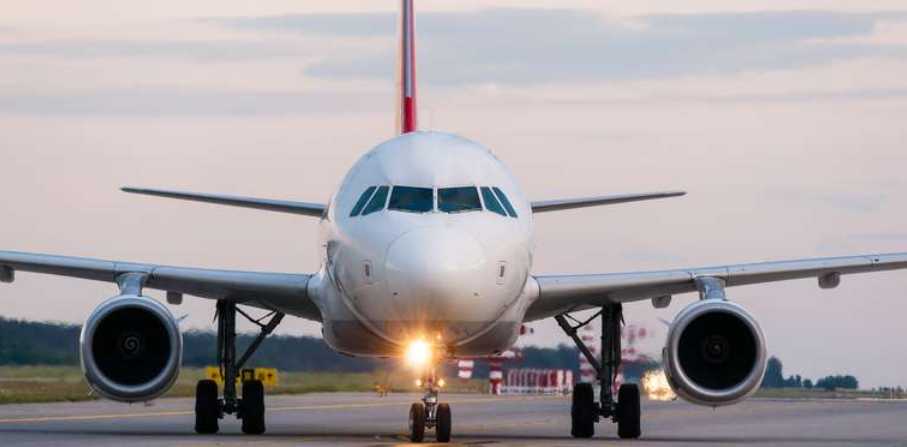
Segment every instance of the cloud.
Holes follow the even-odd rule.
[[[162,115],[177,116],[239,116],[366,113],[377,110],[386,102],[383,96],[359,92],[347,94],[336,92],[295,92],[291,91],[253,92],[243,92],[232,90],[214,90],[184,89],[176,87],[135,87],[49,94],[15,93],[0,94],[0,113],[31,115],[83,115],[148,116]]]
[[[907,13],[856,14],[824,12],[783,12],[659,15],[613,20],[581,10],[493,9],[467,12],[430,12],[419,15],[419,53],[421,82],[468,88],[458,101],[482,100],[492,94],[482,88],[494,86],[497,101],[593,104],[660,101],[799,102],[904,98],[907,86],[899,81],[855,82],[872,78],[886,62],[904,60],[907,44],[898,44],[898,27],[890,28],[885,41],[872,41],[880,24],[907,23]],[[0,91],[0,113],[168,115],[277,115],[369,109],[368,99],[384,105],[387,91],[371,86],[349,93],[353,81],[390,81],[395,70],[395,13],[331,13],[181,21],[123,38],[121,34],[80,32],[74,38],[36,34],[0,43],[0,65],[16,69]],[[810,69],[828,69],[836,73],[830,85],[818,83]],[[791,75],[799,73],[807,82],[790,89]],[[67,84],[58,84],[57,72],[69,75]],[[461,90],[435,90],[440,95]],[[857,65],[871,59],[880,63]]]
[[[902,58],[907,55],[907,44],[896,41],[871,41],[880,23],[907,22],[907,13],[895,12],[867,14],[808,11],[656,15],[611,20],[583,10],[515,9],[489,9],[460,12],[429,12],[419,15],[419,59],[423,82],[458,85],[491,83],[530,84],[619,80],[665,79],[794,69],[870,57]],[[167,37],[120,40],[111,37],[73,38],[0,43],[0,55],[40,55],[82,59],[124,57],[173,57],[191,60],[248,60],[293,59],[305,64],[305,74],[322,79],[390,79],[397,55],[393,40],[397,17],[391,13],[330,13],[199,20],[195,23],[205,26],[215,25],[240,34],[225,38],[172,39]]]
[[[303,55],[304,49],[273,40],[267,41],[259,39],[233,40],[192,40],[142,39],[120,40],[93,38],[79,38],[75,39],[0,43],[0,55],[30,55],[86,59],[136,57],[171,57],[198,60],[243,60],[253,59],[258,60]]]
[[[871,186],[867,187],[862,185],[843,189],[826,183],[821,190],[809,190],[775,186],[766,188],[765,196],[773,200],[784,201],[794,206],[801,206],[807,209],[814,209],[818,206],[837,211],[857,215],[865,215],[871,213],[877,213],[891,202],[890,194],[874,191]]]
[[[691,103],[696,102],[719,103],[746,103],[813,102],[845,101],[854,100],[901,100],[907,98],[907,89],[897,88],[868,88],[866,89],[852,89],[844,91],[818,90],[808,90],[797,92],[763,93],[752,94],[748,93],[694,94],[662,94],[639,98],[597,98],[593,96],[583,99],[576,98],[560,99],[556,98],[543,100],[548,104],[593,105],[649,103],[655,102],[664,103]],[[537,103],[537,100],[526,100],[525,103]]]
[[[863,57],[907,56],[907,46],[824,40],[870,36],[880,20],[907,20],[906,13],[855,14],[807,11],[643,16],[632,20],[611,21],[581,10],[490,9],[470,12],[427,13],[419,16],[420,66],[428,82],[449,83],[538,83],[567,81],[650,79],[797,68]],[[311,35],[358,37],[392,36],[396,20],[392,14],[353,14],[292,15],[223,20],[224,25],[244,30],[277,31]],[[307,68],[311,76],[337,78],[366,78],[387,77],[395,57],[393,45],[382,44],[350,53],[333,53]]]

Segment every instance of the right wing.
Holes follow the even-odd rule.
[[[30,272],[117,283],[124,274],[136,273],[145,275],[144,287],[170,292],[220,300],[228,300],[285,313],[316,321],[322,320],[320,312],[308,295],[307,290],[310,274],[269,273],[226,270],[218,270],[148,264],[8,251],[0,251],[0,282],[13,282],[15,271]]]
[[[907,253],[882,254],[767,262],[657,271],[574,275],[543,275],[535,277],[540,293],[527,312],[526,320],[530,321],[554,316],[562,313],[594,307],[609,303],[623,303],[646,300],[697,291],[697,278],[711,277],[723,280],[727,287],[809,278],[818,278],[820,287],[829,288],[837,286],[841,275],[903,269],[907,269]]]
[[[281,200],[252,198],[226,195],[196,193],[166,190],[125,187],[120,189],[124,192],[200,202],[257,209],[261,210],[281,212],[316,217],[322,217],[327,207],[321,204]]]
[[[661,192],[635,194],[623,194],[604,196],[581,198],[540,201],[535,201],[531,203],[532,213],[537,213],[589,207],[657,199],[683,196],[687,192],[679,191],[667,191]]]

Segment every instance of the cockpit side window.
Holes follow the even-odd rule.
[[[379,186],[375,192],[371,200],[364,210],[363,209],[362,216],[367,215],[384,209],[386,203],[389,190],[389,186]]]
[[[507,217],[507,213],[502,206],[492,191],[489,187],[482,187],[481,190],[486,209],[502,216]]]
[[[440,188],[438,191],[438,209],[442,212],[451,213],[455,213],[475,211],[481,211],[482,207],[476,187],[455,187],[453,188]]]
[[[517,218],[518,216],[510,201],[501,189],[497,187],[492,188],[511,217]]]
[[[359,215],[362,210],[368,202],[377,188],[376,186],[371,186],[363,192],[351,212],[350,217],[354,217]]]
[[[388,209],[393,210],[418,213],[426,213],[434,210],[434,190],[431,188],[425,188],[401,186],[394,186],[388,207]]]

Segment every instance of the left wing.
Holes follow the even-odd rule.
[[[575,310],[617,302],[630,302],[656,298],[697,291],[696,278],[711,277],[724,280],[727,287],[807,278],[818,278],[820,287],[829,288],[837,286],[841,275],[901,269],[907,269],[907,253],[882,254],[742,264],[712,267],[643,272],[578,275],[544,275],[535,277],[539,288],[539,295],[527,312],[526,321],[536,320]]]
[[[283,312],[317,321],[321,320],[320,312],[308,296],[307,287],[311,274],[270,273],[224,270],[217,270],[147,264],[9,251],[0,251],[0,282],[13,282],[15,271],[31,272],[116,283],[126,274],[144,274],[144,287],[175,293],[192,295],[204,298],[235,301],[240,303]]]

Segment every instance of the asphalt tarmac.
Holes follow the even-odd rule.
[[[574,440],[569,435],[569,399],[565,397],[496,397],[476,395],[448,395],[444,399],[451,403],[453,415],[453,444],[509,446],[534,445],[611,445],[653,446],[676,445],[842,445],[907,446],[907,401],[801,400],[751,400],[735,406],[713,409],[698,407],[682,402],[643,402],[643,438],[630,442],[616,440],[616,426],[609,423],[598,424],[594,440]],[[193,399],[164,399],[149,405],[127,405],[101,401],[76,403],[0,405],[0,446],[132,446],[178,445],[183,446],[231,445],[363,445],[374,446],[407,444],[406,423],[409,404],[416,399],[415,395],[395,394],[382,398],[370,393],[333,393],[268,397],[267,434],[260,436],[242,435],[237,420],[230,418],[222,421],[219,435],[200,436],[193,433]],[[433,440],[433,433],[427,433],[426,442]]]

